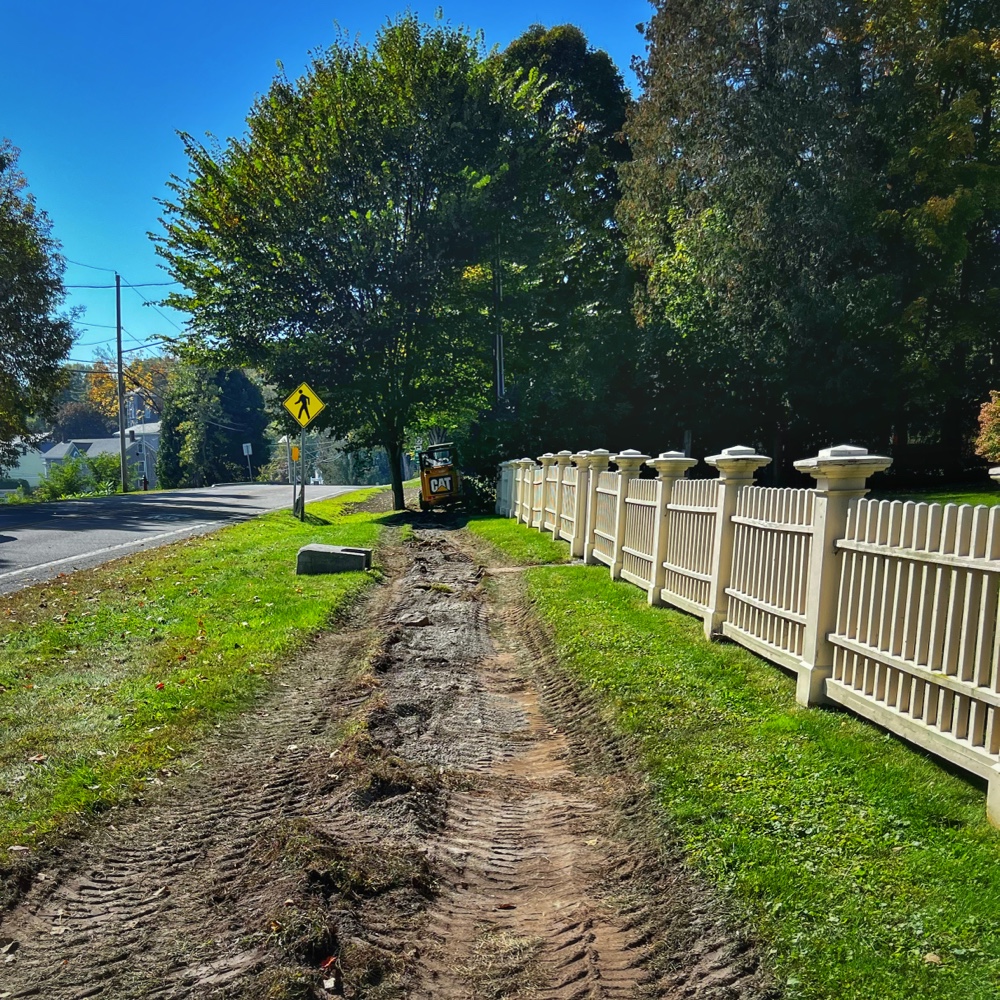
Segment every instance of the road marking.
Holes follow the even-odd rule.
[[[211,522],[197,522],[176,530],[155,535],[151,535],[128,542],[118,544],[37,565],[26,567],[0,574],[0,581],[28,573],[37,572],[86,559],[118,550],[135,547],[149,542],[156,541],[196,529],[210,526]]]

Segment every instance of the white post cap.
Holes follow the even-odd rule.
[[[568,466],[572,458],[572,452],[566,450],[562,450],[555,455],[556,464],[560,466]]]
[[[752,448],[745,446],[733,446],[725,449],[719,454],[705,458],[705,463],[718,469],[721,478],[728,479],[752,479],[755,471],[771,462],[771,457],[758,454]]]
[[[1000,482],[1000,466],[988,469],[988,473],[990,478],[997,482]]]
[[[869,454],[867,448],[846,445],[821,449],[817,457],[796,461],[793,466],[799,471],[816,478],[816,488],[823,491],[835,490],[854,491],[867,490],[866,481],[873,473],[886,470],[893,462],[889,457]]]
[[[613,456],[613,460],[619,467],[620,471],[637,471],[642,464],[650,459],[650,456],[644,454],[634,449],[627,449]]]
[[[586,457],[582,460],[589,468],[606,470],[610,459],[610,452],[606,449],[597,448],[586,453]]]
[[[696,465],[697,459],[687,457],[682,451],[664,451],[657,458],[649,460],[647,464],[658,472],[658,477],[662,480],[683,477],[688,469]]]

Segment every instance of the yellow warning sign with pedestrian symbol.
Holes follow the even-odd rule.
[[[285,408],[300,425],[303,429],[316,418],[325,407],[325,405],[307,383],[303,382],[284,402]]]

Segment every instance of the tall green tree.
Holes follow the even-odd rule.
[[[734,6],[719,0],[673,0],[659,3],[648,27],[649,56],[640,68],[644,92],[627,127],[635,159],[623,169],[625,194],[620,211],[632,258],[644,277],[636,308],[646,331],[646,356],[668,424],[687,422],[711,445],[725,444],[737,426],[763,446],[792,457],[839,437],[883,448],[915,428],[959,454],[996,353],[997,333],[989,316],[996,298],[1000,193],[996,142],[998,14],[994,3],[947,0],[808,0],[792,5],[759,0]]]
[[[631,406],[641,403],[634,391],[635,325],[630,312],[633,278],[614,214],[619,195],[618,168],[630,155],[622,134],[629,97],[621,76],[607,54],[590,46],[578,27],[533,25],[503,52],[504,71],[513,79],[540,73],[545,88],[530,137],[493,193],[501,195],[490,223],[496,227],[495,255],[470,279],[468,307],[490,315],[494,331],[503,332],[505,396],[488,416],[473,423],[462,453],[487,467],[497,456],[551,449],[556,443],[631,438]]]
[[[51,222],[28,191],[26,179],[17,167],[18,150],[6,140],[0,140],[0,470],[18,462],[17,439],[30,440],[29,416],[48,411],[66,379],[59,363],[67,355],[73,339],[71,319],[58,311],[64,302],[63,265],[58,244],[51,235]]]
[[[181,362],[173,366],[168,377],[157,460],[157,475],[161,485],[170,488],[183,486],[198,487],[221,481],[244,480],[247,475],[247,464],[241,448],[244,443],[251,443],[254,466],[260,467],[269,461],[271,447],[266,432],[268,422],[263,395],[259,386],[240,370],[214,369]]]
[[[381,29],[372,48],[340,41],[317,57],[300,81],[278,78],[250,112],[246,136],[208,148],[184,135],[191,173],[173,182],[174,200],[165,205],[165,236],[157,246],[172,273],[187,289],[170,303],[190,313],[192,326],[222,358],[261,367],[276,385],[289,391],[305,378],[328,405],[319,423],[362,444],[382,445],[389,454],[395,505],[403,507],[400,461],[406,431],[427,416],[486,402],[490,345],[482,342],[478,325],[450,306],[456,281],[487,253],[491,235],[481,223],[489,191],[533,126],[539,88],[533,75],[511,82],[477,39],[458,29],[424,26],[409,14]]]

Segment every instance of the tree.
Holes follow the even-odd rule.
[[[179,362],[171,372],[164,402],[157,465],[158,478],[163,487],[202,486],[216,482],[246,479],[247,469],[241,445],[251,443],[255,465],[265,465],[270,457],[270,444],[266,432],[268,422],[261,390],[244,372],[237,370],[211,369]]]
[[[902,442],[913,428],[945,442],[957,458],[971,437],[974,400],[985,395],[984,375],[996,356],[998,340],[991,314],[996,300],[1000,190],[996,120],[1000,44],[994,6],[981,0],[933,0],[916,8],[907,1],[812,0],[792,5],[761,0],[736,6],[718,0],[661,2],[647,29],[649,57],[639,68],[645,91],[627,127],[635,159],[623,169],[622,217],[632,258],[645,280],[635,308],[646,331],[646,355],[670,421],[690,420],[716,446],[738,426],[779,457],[784,443],[796,454],[839,437],[885,448],[892,434]]]
[[[157,415],[162,414],[169,373],[175,363],[172,358],[164,356],[135,357],[123,365],[123,385],[126,393],[138,392],[142,397],[145,405]],[[105,416],[117,422],[118,410],[117,364],[111,357],[99,355],[91,370],[88,388],[88,400]]]
[[[502,182],[510,188],[501,194],[496,204],[497,250],[489,266],[469,274],[470,293],[478,281],[479,309],[497,314],[504,337],[506,397],[489,418],[477,421],[464,441],[463,458],[478,454],[483,469],[496,462],[497,455],[551,448],[553,440],[602,440],[634,434],[630,408],[642,405],[635,392],[636,329],[630,310],[634,279],[614,214],[619,196],[618,169],[631,155],[622,134],[629,97],[619,72],[605,52],[591,48],[582,32],[572,24],[547,28],[534,24],[503,52],[504,71],[514,80],[540,73],[545,86],[531,136]]]
[[[47,412],[65,379],[59,362],[67,355],[73,339],[71,319],[57,313],[66,296],[62,279],[64,268],[58,244],[51,235],[51,223],[27,189],[27,181],[17,167],[18,150],[6,140],[0,140],[0,469],[16,464],[18,456],[17,439],[31,440],[28,418],[35,412]]]
[[[90,402],[66,402],[55,412],[53,431],[55,438],[60,441],[70,441],[76,439],[107,437],[117,429],[108,418]]]
[[[173,179],[174,201],[164,204],[166,234],[157,245],[173,276],[188,289],[168,301],[190,313],[193,329],[217,357],[262,368],[273,382],[289,391],[305,376],[328,405],[319,424],[362,445],[381,445],[388,451],[395,507],[403,507],[400,461],[406,431],[430,415],[485,404],[489,353],[476,320],[450,306],[463,271],[488,258],[492,232],[482,224],[490,193],[531,128],[540,93],[535,74],[514,83],[504,76],[498,59],[484,55],[480,40],[454,28],[422,26],[409,14],[380,30],[372,49],[338,40],[295,84],[280,77],[250,111],[247,136],[208,148],[183,136],[191,170],[186,180]]]

